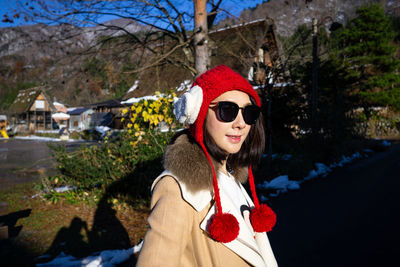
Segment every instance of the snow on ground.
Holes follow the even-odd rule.
[[[52,267],[61,266],[65,267],[68,266],[97,267],[112,267],[118,264],[122,263],[130,258],[134,254],[140,251],[142,246],[143,241],[140,244],[131,248],[123,250],[107,250],[95,253],[87,257],[79,259],[74,257],[70,255],[67,255],[62,252],[55,258],[51,261],[46,263],[41,264],[37,264],[38,267]],[[46,258],[47,254],[40,257],[42,258]]]
[[[179,85],[181,86],[176,87],[176,91],[180,92],[181,91],[186,91],[190,89],[191,88],[191,84],[192,84],[190,80],[186,80]]]
[[[112,128],[110,128],[106,126],[97,126],[96,125],[95,130],[100,133],[102,137],[106,135],[107,131],[108,131]]]
[[[325,177],[335,168],[342,167],[346,164],[350,163],[356,159],[369,156],[367,154],[363,155],[357,152],[349,156],[342,156],[341,160],[337,162],[333,163],[328,166],[322,163],[315,163],[315,169],[310,170],[307,176],[300,180],[289,180],[288,175],[282,175],[275,178],[270,181],[264,181],[264,183],[257,185],[257,188],[264,189],[268,189],[277,190],[274,192],[269,194],[269,197],[275,197],[282,193],[286,192],[289,190],[298,190],[303,182],[320,177]],[[292,156],[290,154],[280,155],[276,154],[272,154],[272,159],[278,158],[278,157],[284,160],[290,160]],[[261,202],[266,202],[269,198],[261,194],[260,198]],[[383,139],[382,145],[387,146],[391,146],[391,143]],[[373,151],[369,149],[362,150],[366,153],[372,153]],[[262,156],[267,158],[267,153]]]
[[[132,92],[136,89],[137,89],[137,88],[139,84],[139,80],[136,80],[132,86],[127,92],[127,93]]]
[[[135,97],[129,99],[125,101],[121,101],[121,104],[132,104],[138,102],[140,102],[142,100],[154,100],[154,101],[158,99],[159,97],[154,95],[152,96],[147,96],[135,98]],[[162,93],[160,96],[164,96]]]
[[[50,141],[54,142],[65,141],[58,138],[53,138],[47,137],[35,136],[31,135],[29,136],[16,136],[12,138],[16,139],[27,140],[46,141]],[[70,140],[65,140],[68,142],[79,142],[79,140],[69,139]]]

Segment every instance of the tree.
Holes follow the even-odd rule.
[[[393,43],[395,36],[389,17],[386,16],[381,5],[369,5],[357,9],[357,17],[350,22],[348,26],[339,31],[334,35],[337,54],[341,61],[342,68],[346,69],[346,78],[350,87],[352,87],[353,94],[359,96],[360,105],[367,109],[373,105],[390,105],[400,110],[400,77],[398,73],[400,62],[395,56],[397,48]]]
[[[33,0],[28,2],[24,0],[17,0],[18,7],[12,14],[3,16],[10,22],[17,19],[23,19],[27,21],[40,22],[48,24],[60,24],[65,23],[77,26],[101,26],[94,29],[106,32],[112,30],[120,37],[122,33],[129,38],[118,38],[111,36],[99,39],[94,48],[100,43],[105,43],[111,41],[124,43],[128,42],[142,49],[142,56],[147,60],[140,67],[136,67],[132,72],[139,72],[151,67],[168,63],[185,69],[196,75],[206,70],[209,64],[207,46],[207,31],[214,23],[217,13],[221,11],[222,0],[197,0],[193,2],[189,0],[174,1],[170,0],[139,0],[111,1],[97,0],[89,1],[43,0]],[[129,24],[119,25],[103,23],[104,17],[128,19]],[[129,27],[142,25],[142,31],[130,31]],[[175,57],[171,55],[182,49],[184,57]],[[194,28],[192,22],[194,17],[196,18]],[[152,55],[152,61],[147,59]]]

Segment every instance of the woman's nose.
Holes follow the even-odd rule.
[[[239,128],[241,129],[245,127],[246,125],[246,124],[243,117],[242,110],[239,110],[238,114],[236,118],[233,123],[233,127],[235,128]]]

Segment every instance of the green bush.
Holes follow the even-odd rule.
[[[89,190],[98,187],[104,188],[117,181],[132,174],[138,166],[142,166],[148,162],[156,160],[160,161],[161,157],[166,145],[172,134],[171,132],[164,133],[153,131],[148,131],[144,134],[137,137],[129,134],[123,133],[111,143],[106,136],[104,143],[87,147],[83,146],[75,151],[68,152],[64,145],[52,145],[51,147],[53,156],[57,162],[60,173],[59,178],[66,184]],[[148,178],[154,180],[154,176]],[[135,142],[140,138],[140,142]]]

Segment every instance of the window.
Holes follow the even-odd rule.
[[[36,100],[35,103],[35,108],[38,109],[43,109],[45,108],[45,104],[44,100]]]

